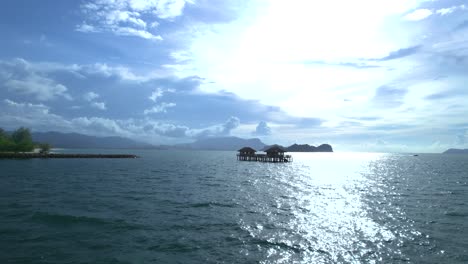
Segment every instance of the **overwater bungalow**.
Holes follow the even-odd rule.
[[[237,151],[240,153],[237,156],[238,160],[247,161],[252,161],[252,159],[256,159],[256,150],[252,148],[248,147],[244,147]]]
[[[285,155],[286,150],[279,146],[275,145],[265,150],[266,154],[256,154],[256,150],[249,147],[245,147],[238,150],[239,154],[237,154],[237,160],[244,161],[249,161],[272,162],[292,162],[293,160],[292,155]]]

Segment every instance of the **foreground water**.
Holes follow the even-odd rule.
[[[422,155],[418,156],[387,154],[294,153],[294,163],[276,164],[237,161],[233,152],[141,151],[131,151],[142,156],[140,159],[118,160],[0,160],[0,263],[269,263],[468,263],[468,155]]]

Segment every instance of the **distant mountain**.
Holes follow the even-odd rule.
[[[243,147],[248,146],[253,148],[257,150],[261,150],[265,145],[259,138],[246,139],[235,137],[218,137],[216,138],[210,138],[200,139],[192,143],[179,144],[172,146],[165,146],[166,148],[179,149],[204,150],[237,150]]]
[[[261,149],[260,150],[260,151],[264,151],[272,147],[277,146],[286,151],[288,151],[285,149],[287,148],[281,145],[275,144],[272,145],[266,145]]]
[[[468,154],[468,149],[456,149],[452,148],[447,150],[446,151],[442,153],[444,154]]]
[[[328,144],[323,144],[317,147],[311,145],[305,144],[294,144],[284,149],[289,152],[333,152],[332,146]]]
[[[33,132],[32,137],[34,142],[48,143],[55,148],[97,148],[120,149],[169,149],[192,150],[220,150],[235,151],[247,146],[253,148],[258,151],[262,151],[269,147],[258,138],[245,139],[233,136],[227,137],[206,138],[198,140],[192,143],[187,143],[172,145],[166,145],[156,146],[149,144],[135,141],[127,138],[119,137],[99,137],[86,135],[75,133],[47,132]],[[280,146],[289,152],[333,152],[332,147],[327,144],[323,144],[317,147],[306,144],[301,145],[295,144],[285,148]]]
[[[119,137],[101,137],[91,136],[75,133],[47,132],[33,132],[32,137],[34,142],[49,143],[52,147],[57,148],[99,148],[120,149],[143,148],[156,148],[155,146],[145,143],[135,141],[127,138]]]

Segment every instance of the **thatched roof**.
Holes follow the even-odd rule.
[[[256,150],[250,147],[244,147],[238,150],[240,152],[256,152]]]
[[[271,152],[287,152],[284,148],[277,145],[274,145],[270,147],[265,150],[264,151],[268,153]]]

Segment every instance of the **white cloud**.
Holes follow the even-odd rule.
[[[107,13],[106,19],[107,17],[107,23],[110,24],[114,24],[127,23],[138,28],[142,28],[142,29],[146,28],[146,22],[139,18],[140,14],[137,12],[126,11],[118,10],[114,10]]]
[[[98,102],[94,100],[100,97],[99,94],[98,94],[94,92],[89,92],[85,94],[84,93],[83,99],[89,102],[90,102],[90,106],[97,109],[102,110],[106,110],[106,104],[103,102]]]
[[[443,8],[436,10],[436,13],[443,16],[449,14],[450,14],[456,11],[457,10],[465,10],[466,8],[466,6],[464,5],[460,5],[458,6],[454,6],[447,8]]]
[[[124,1],[120,1],[123,6],[126,3],[133,10],[144,12],[153,12],[157,14],[161,18],[173,18],[181,15],[184,7],[186,3],[194,3],[190,0],[124,0]]]
[[[181,15],[186,2],[190,2],[192,1],[178,0],[161,0],[159,1],[152,1],[154,2],[158,2],[154,4],[156,4],[156,8],[155,12],[158,16],[159,18],[166,19],[171,19]]]
[[[135,36],[143,38],[143,39],[156,40],[160,41],[164,39],[159,35],[153,35],[153,34],[149,32],[144,30],[136,29],[129,27],[119,27],[112,30],[116,35],[127,36]]]
[[[223,123],[206,128],[200,129],[193,129],[189,131],[187,131],[187,135],[194,138],[214,137],[221,136],[225,136],[230,134],[232,130],[237,129],[240,125],[240,120],[238,117],[232,116],[230,118]]]
[[[86,24],[87,23],[84,23],[76,26],[76,31],[83,32],[83,33],[98,32],[98,31],[94,26]]]
[[[75,118],[70,121],[72,127],[80,128],[76,131],[81,131],[81,133],[84,133],[96,135],[112,135],[129,136],[132,134],[120,125],[118,121],[106,118],[94,117],[78,117],[80,118]]]
[[[434,11],[435,10],[425,9],[417,9],[409,13],[404,16],[404,19],[411,21],[418,21],[423,20],[434,14],[437,14],[442,16],[450,14],[456,11],[457,10],[462,10],[466,9],[465,5],[460,5],[458,6],[453,6],[451,7],[438,9]]]
[[[449,8],[444,8],[437,10],[436,9],[436,13],[442,15],[446,15],[452,13],[456,10],[456,7],[453,7]]]
[[[171,143],[186,142],[192,138],[196,138],[202,135],[225,135],[230,133],[230,131],[239,125],[239,119],[232,117],[224,123],[219,125],[202,129],[192,129],[186,126],[171,124],[172,123],[159,122],[149,118],[139,119],[112,119],[100,117],[81,117],[73,118],[68,120],[61,116],[51,113],[49,107],[43,104],[37,104],[18,102],[6,99],[0,102],[0,123],[5,124],[7,129],[13,129],[22,126],[29,127],[36,131],[50,131],[73,132],[99,136],[107,136],[111,135],[127,137],[142,141],[157,143],[165,142],[165,144]]]
[[[48,114],[49,108],[43,104],[22,103],[19,103],[8,99],[4,99],[3,101],[6,105],[17,108],[33,108],[40,111],[40,112]]]
[[[93,3],[89,2],[82,5],[82,11],[87,16],[88,20],[77,26],[76,30],[84,33],[105,31],[103,32],[111,32],[117,35],[124,36],[134,36],[150,40],[154,40],[161,41],[163,37],[150,31],[158,26],[158,22],[153,20],[156,18],[165,20],[169,20],[182,15],[185,4],[193,2],[186,0],[118,0],[114,1],[110,0],[101,0]],[[148,24],[142,17],[149,17],[151,22]]]
[[[107,109],[105,103],[103,102],[93,102],[92,104],[91,102],[91,106],[98,109],[102,110],[106,110]]]
[[[144,114],[147,115],[157,113],[163,113],[167,112],[167,109],[173,107],[177,106],[176,105],[175,103],[169,103],[163,102],[149,109],[144,110]]]
[[[43,104],[36,104],[20,102],[16,102],[5,98],[3,101],[0,101],[0,123],[9,126],[9,128],[15,128],[23,126],[41,130],[60,129],[66,131],[70,131],[69,127],[69,122],[62,118],[61,116],[50,113],[49,107]]]
[[[254,135],[263,136],[271,135],[271,129],[265,121],[260,121],[262,122],[259,122],[254,132],[253,133]]]
[[[156,21],[150,23],[150,28],[155,28],[159,26],[159,23]]]
[[[67,92],[68,90],[66,86],[48,77],[47,74],[36,71],[27,61],[20,59],[16,59],[10,62],[0,61],[0,84],[3,84],[8,90],[8,91],[24,95],[30,95],[41,101],[46,101],[61,97],[72,101],[72,97]]]
[[[104,63],[94,63],[96,64],[80,65],[75,65],[75,68],[69,70],[80,74],[83,72],[87,74],[97,74],[102,75],[108,77],[115,76],[123,80],[134,81],[139,81],[143,82],[157,77],[166,76],[158,71],[151,72],[147,74],[140,75],[136,73],[129,68],[124,66],[110,66]],[[71,68],[71,66],[67,65],[61,65],[62,68]]]
[[[26,79],[22,80],[14,80],[16,79],[6,81],[4,84],[9,90],[25,95],[31,95],[35,97],[40,101],[44,101],[51,100],[59,96],[61,96],[67,99],[71,100],[70,96],[66,94],[67,89],[64,85],[56,83],[50,79],[42,77],[36,76],[31,76]]]
[[[57,72],[68,72],[78,78],[83,79],[88,75],[101,75],[107,77],[116,77],[122,80],[143,82],[158,78],[164,78],[170,76],[171,73],[163,69],[156,69],[152,71],[143,73],[138,73],[126,66],[118,65],[109,65],[105,63],[81,64],[67,64],[51,62],[33,62],[20,58],[10,60],[0,60],[0,82],[3,80],[11,79],[15,76],[25,76],[31,73],[46,77]],[[13,74],[16,72],[21,74]]]
[[[186,51],[175,51],[170,53],[171,58],[172,58],[177,62],[187,62],[191,58],[190,54]]]
[[[168,89],[163,89],[158,87],[158,88],[154,90],[150,96],[147,98],[149,99],[154,102],[155,102],[160,98],[166,93],[174,93],[175,91],[175,90],[170,88]],[[172,107],[171,105],[170,107]]]
[[[413,21],[417,21],[422,20],[432,15],[433,13],[434,12],[428,9],[418,9],[404,16],[405,19],[408,20]]]
[[[86,101],[93,101],[95,99],[99,98],[99,94],[98,94],[94,92],[90,92],[86,93],[83,97]]]
[[[151,101],[156,102],[157,98],[159,98],[163,96],[164,92],[161,88],[156,88],[158,89],[154,90],[149,98]]]
[[[22,126],[29,127],[37,131],[50,131],[73,132],[102,136],[117,135],[127,137],[131,137],[137,133],[142,134],[143,130],[142,125],[137,124],[138,122],[134,120],[114,120],[106,118],[96,117],[79,117],[68,120],[59,115],[51,113],[49,107],[43,104],[37,104],[17,102],[7,99],[0,101],[0,123],[9,125],[9,128],[16,128]],[[147,135],[149,139],[151,136]]]

